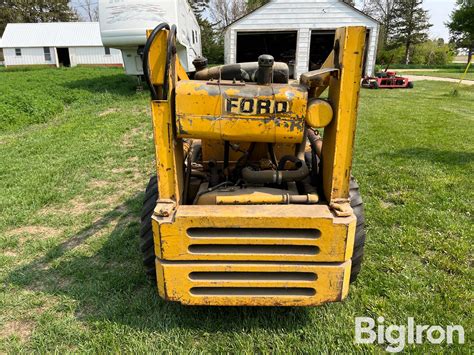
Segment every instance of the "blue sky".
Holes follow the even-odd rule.
[[[430,17],[430,21],[433,25],[430,30],[430,37],[435,38],[444,38],[445,40],[449,40],[449,32],[444,23],[448,21],[451,13],[454,8],[455,4],[455,0],[424,0],[423,5],[424,9],[429,11]]]
[[[430,37],[435,38],[443,38],[448,41],[449,37],[449,32],[444,23],[448,21],[451,13],[454,8],[455,0],[424,0],[424,8],[429,11],[430,15],[430,19],[433,26],[430,30]],[[98,0],[92,1],[94,4],[98,4]],[[72,3],[73,5],[77,2],[73,0]]]
[[[455,4],[455,0],[424,0],[424,5],[425,9],[430,10],[431,22],[434,26],[430,30],[432,36],[437,38],[440,37],[449,40],[449,32],[444,23],[448,21],[451,13],[454,8]]]

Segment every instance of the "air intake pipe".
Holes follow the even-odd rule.
[[[233,80],[249,82],[255,82],[276,83],[285,84],[289,82],[289,68],[287,64],[282,62],[274,62],[273,57],[267,55],[259,56],[259,62],[254,62],[234,64],[225,65],[208,68],[205,66],[200,65],[194,76],[194,80],[201,80],[205,81],[210,80]],[[270,62],[274,63],[270,66]]]
[[[256,171],[248,167],[244,168],[242,171],[242,178],[246,181],[250,183],[257,184],[281,184],[287,182],[297,182],[302,181],[309,176],[309,170],[305,162],[295,158],[290,161],[298,162],[295,165],[298,166],[297,170],[291,170],[279,171],[272,170]],[[290,160],[288,157],[284,157],[286,161]]]

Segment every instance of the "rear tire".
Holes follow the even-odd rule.
[[[350,185],[350,203],[355,215],[357,218],[357,222],[355,235],[354,248],[352,260],[352,267],[351,272],[350,283],[355,282],[361,270],[364,254],[364,250],[366,238],[365,225],[365,219],[363,202],[361,196],[358,184],[354,178],[351,178]]]
[[[147,277],[151,280],[156,280],[156,274],[155,255],[153,234],[152,225],[152,217],[158,198],[158,181],[156,176],[153,176],[150,180],[146,189],[141,216],[140,243],[140,248],[143,255],[143,263]]]
[[[415,88],[414,87],[414,83],[413,82],[409,82],[408,84],[408,88],[411,89]]]

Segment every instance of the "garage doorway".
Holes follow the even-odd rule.
[[[284,62],[288,64],[290,68],[290,77],[293,77],[294,69],[296,61],[297,35],[297,31],[271,32],[237,32],[237,51],[236,59],[238,63],[247,62],[256,62],[261,54],[271,54],[275,59],[275,61]]]
[[[57,48],[57,50],[58,62],[59,66],[68,67],[72,66],[71,65],[70,57],[69,52],[69,48]]]
[[[311,36],[309,67],[309,71],[320,69],[325,60],[329,55],[333,49],[334,45],[335,35],[335,30],[325,30],[323,31],[319,30],[317,31],[312,31]]]

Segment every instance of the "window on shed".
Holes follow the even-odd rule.
[[[49,62],[50,60],[51,62],[51,55],[50,48],[48,47],[44,47],[44,55],[45,61]]]
[[[22,55],[21,48],[15,48],[15,55],[17,56],[21,56]]]
[[[105,53],[105,55],[110,55],[111,53],[111,51],[109,47],[104,47]]]

